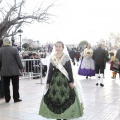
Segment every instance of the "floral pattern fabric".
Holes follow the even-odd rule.
[[[44,97],[44,101],[47,106],[48,106],[49,110],[55,113],[56,114],[60,114],[62,113],[67,109],[74,103],[75,99],[75,94],[74,90],[72,90],[69,86],[68,80],[66,78],[61,72],[55,72],[55,73],[52,78],[49,89],[47,93]]]

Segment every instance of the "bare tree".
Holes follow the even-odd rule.
[[[110,33],[109,37],[110,41],[114,40],[115,45],[116,44],[120,43],[120,33],[116,34],[115,35],[112,31],[112,33]]]
[[[22,0],[18,3],[14,0],[14,4],[12,5],[6,3],[9,9],[10,10],[5,10],[5,8],[0,7],[0,17],[1,15],[2,19],[0,19],[0,38],[6,37],[7,36],[11,36],[16,34],[20,26],[27,23],[30,24],[28,23],[33,23],[34,21],[41,22],[47,22],[49,21],[51,16],[53,15],[51,14],[49,14],[48,11],[51,7],[53,7],[54,2],[53,2],[48,6],[44,9],[42,9],[42,2],[40,5],[38,9],[37,10],[33,10],[31,14],[24,13],[22,12],[22,8],[23,8],[27,0]],[[0,4],[2,4],[2,0],[0,0]]]

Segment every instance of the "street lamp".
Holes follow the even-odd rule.
[[[14,45],[15,40],[14,37],[13,33],[11,38],[12,44],[13,47]]]
[[[23,30],[19,29],[18,32],[19,33],[21,34],[19,34],[20,38],[20,53],[21,51],[21,35],[22,37],[21,33],[23,33]]]
[[[37,41],[38,46],[36,47],[38,47],[37,50],[39,50],[39,41]]]

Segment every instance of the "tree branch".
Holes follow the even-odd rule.
[[[40,22],[48,22],[50,18],[53,15],[49,13],[48,12],[51,7],[53,7],[53,4],[55,3],[50,4],[49,6],[44,9],[42,9],[42,2],[40,6],[37,10],[35,10],[31,13],[33,14],[29,14],[27,15],[26,13],[22,13],[22,8],[26,1],[27,0],[22,0],[21,2],[17,4],[16,1],[18,0],[14,0],[14,2],[13,6],[12,6],[8,4],[8,5],[10,9],[8,11],[4,10],[4,13],[1,8],[0,11],[1,12],[3,16],[3,20],[1,19],[2,22],[0,22],[0,38],[7,35],[7,36],[12,34],[9,32],[14,31],[13,33],[14,34],[16,33],[20,26],[27,23],[27,24],[32,23],[35,21]],[[1,0],[0,0],[1,3],[3,1]],[[14,30],[13,29],[14,27]]]

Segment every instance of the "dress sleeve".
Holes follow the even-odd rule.
[[[53,70],[54,68],[52,63],[50,63],[48,72],[47,83],[48,85],[50,83],[53,75]]]
[[[65,68],[68,73],[69,79],[69,83],[70,83],[74,82],[73,75],[72,68],[70,60],[66,62],[65,67]]]

